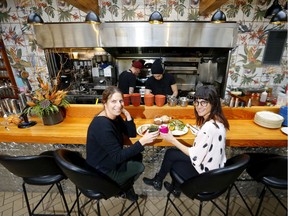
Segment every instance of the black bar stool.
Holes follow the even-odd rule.
[[[12,173],[17,176],[23,179],[22,187],[28,211],[30,216],[39,215],[34,213],[39,206],[51,190],[55,184],[56,185],[64,203],[66,214],[64,215],[70,215],[70,213],[65,197],[61,184],[61,181],[67,178],[59,167],[56,163],[51,151],[47,151],[39,155],[25,156],[18,156],[0,155],[0,163]],[[30,185],[45,186],[50,185],[50,186],[44,195],[35,206],[32,210],[31,208],[26,188],[26,184]]]

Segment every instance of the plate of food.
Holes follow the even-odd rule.
[[[137,128],[137,131],[138,135],[143,136],[149,129],[149,132],[157,131],[159,128],[159,126],[154,124],[144,124],[140,126]]]
[[[181,130],[175,130],[171,131],[174,136],[178,136],[186,134],[188,132],[188,128],[186,126]]]
[[[168,127],[171,132],[174,136],[178,136],[186,134],[188,131],[188,127],[186,127],[186,126],[182,121],[177,119],[172,119],[174,120],[170,120],[169,124],[168,122]]]

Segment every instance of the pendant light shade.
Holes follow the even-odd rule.
[[[38,25],[42,25],[44,22],[40,15],[36,14],[38,13],[33,12],[31,13],[30,13],[27,19],[27,23],[29,24]]]
[[[279,25],[282,24],[287,23],[287,15],[285,11],[283,10],[280,11],[271,18],[270,23],[273,24]]]
[[[100,19],[97,14],[92,11],[90,11],[86,16],[85,21],[86,23],[95,24],[99,24],[101,23]]]
[[[156,11],[152,13],[149,18],[149,23],[152,24],[162,24],[163,22],[163,18],[160,12]]]
[[[226,16],[219,8],[214,14],[211,19],[211,22],[216,23],[221,23],[226,22]]]
[[[279,4],[278,1],[279,0],[275,0],[272,5],[268,8],[265,14],[264,18],[266,18],[270,19],[276,14],[283,9],[282,8]]]

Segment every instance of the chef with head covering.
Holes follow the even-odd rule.
[[[134,60],[133,62],[132,60],[132,65],[130,69],[122,72],[119,76],[118,88],[120,89],[123,94],[133,94],[136,87],[136,79],[144,65],[143,62],[144,64],[143,60]]]
[[[161,59],[156,59],[152,65],[151,70],[152,76],[148,78],[146,82],[145,83],[145,94],[147,94],[151,93],[155,95],[157,94],[161,94],[166,96],[168,95],[172,95],[176,97],[177,97],[178,93],[178,90],[177,85],[175,79],[172,74],[166,73],[165,73],[163,68]]]

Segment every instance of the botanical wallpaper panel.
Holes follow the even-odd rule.
[[[281,65],[262,65],[262,60],[268,33],[270,29],[287,29],[287,24],[278,26],[269,24],[269,19],[264,19],[264,14],[273,1],[269,0],[230,0],[220,8],[226,15],[228,21],[236,21],[240,24],[237,45],[233,50],[229,67],[229,71],[227,87],[273,87],[275,88],[287,85],[287,43],[286,43],[282,59]],[[4,41],[17,82],[18,87],[23,91],[37,87],[36,75],[41,74],[44,78],[48,79],[48,70],[43,50],[38,47],[33,34],[33,26],[27,24],[27,17],[31,11],[35,11],[43,17],[44,22],[83,22],[87,14],[61,0],[0,0],[0,21],[1,25],[0,29],[2,38]],[[214,12],[206,16],[199,16],[199,0],[99,0],[100,15],[101,21],[148,21],[150,14],[157,9],[163,15],[164,21],[209,21]],[[285,0],[279,0],[279,4],[283,7],[287,4]],[[29,72],[29,78],[22,77],[23,71]]]

